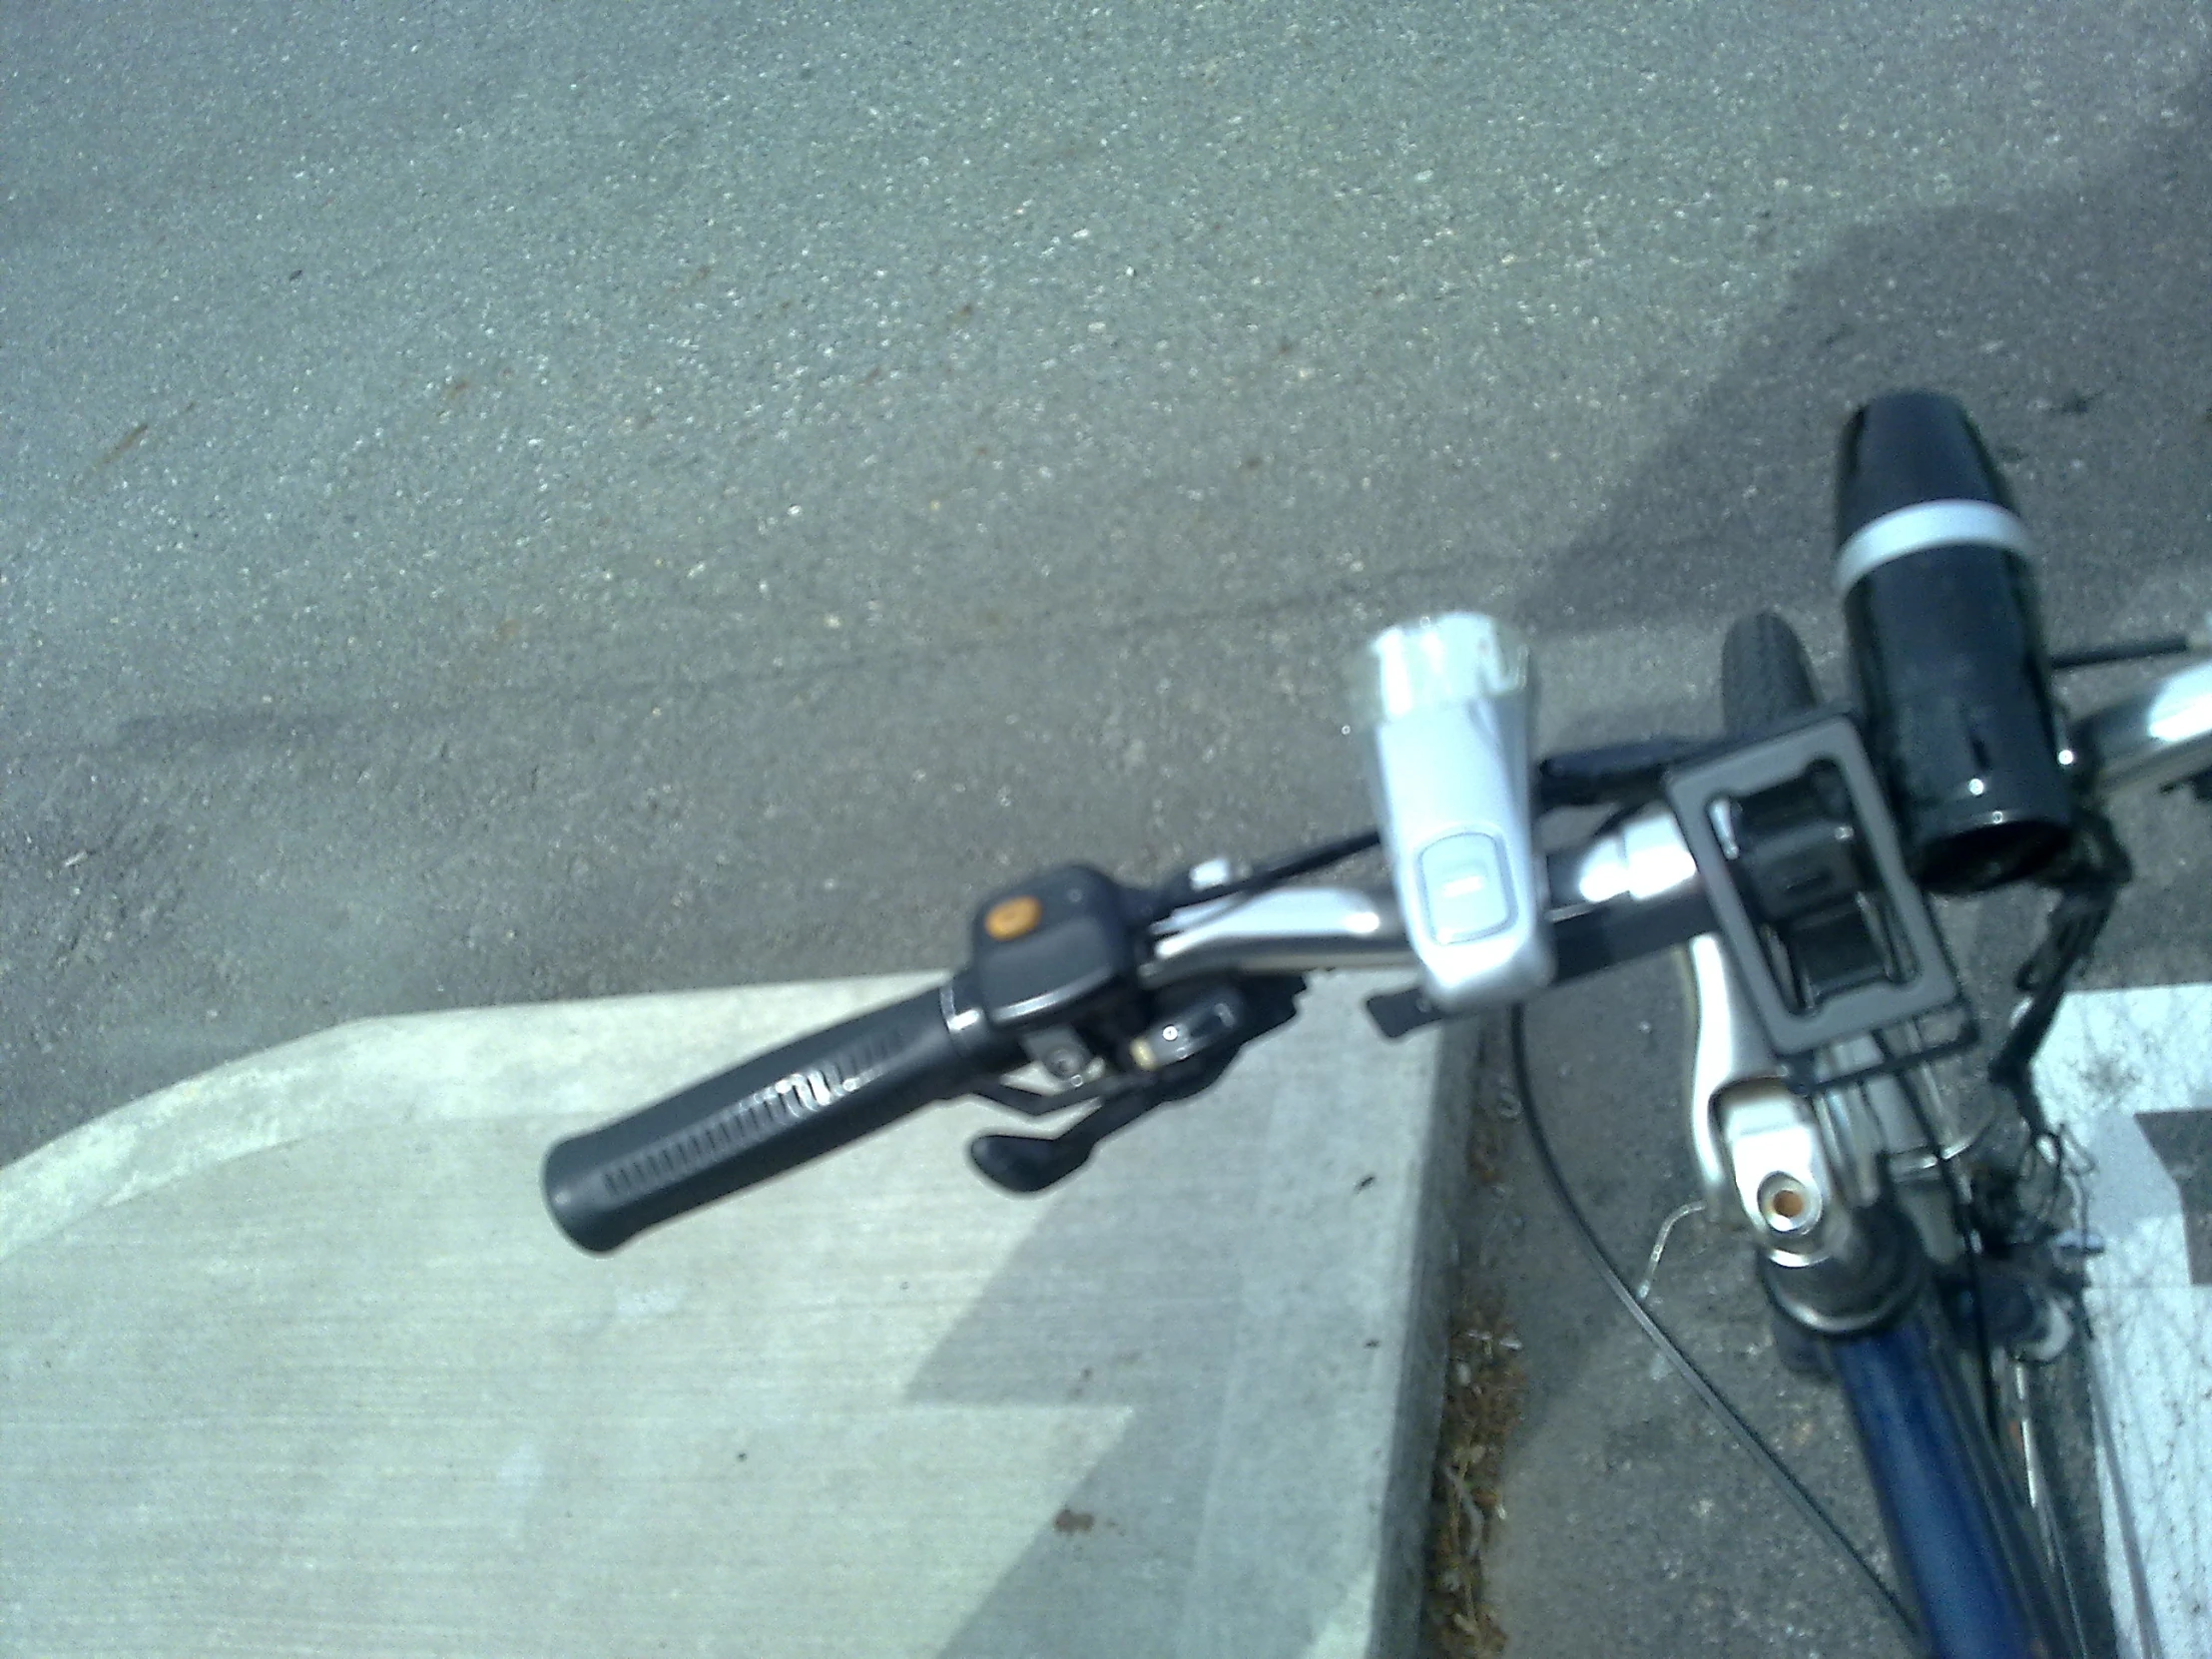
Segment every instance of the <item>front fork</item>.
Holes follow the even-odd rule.
[[[1753,1238],[1763,1288],[1780,1318],[1814,1349],[1845,1394],[1892,1551],[1930,1651],[1940,1659],[2054,1659],[2075,1653],[1994,1446],[1975,1404],[1932,1289],[1930,1238],[1952,1239],[1956,1230],[1916,1225],[1889,1176],[1889,1145],[1867,1097],[1848,1115],[1832,1095],[1809,1100],[1789,1089],[1717,937],[1691,942],[1685,953],[1697,1016],[1690,1085],[1691,1128],[1710,1215]]]

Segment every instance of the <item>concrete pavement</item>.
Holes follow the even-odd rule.
[[[2125,1656],[2212,1652],[2212,1430],[2203,1407],[2212,1377],[2212,991],[2210,984],[2099,991],[2076,996],[2063,1007],[2038,1066],[2048,1111],[2085,1151],[2087,1223],[2106,1248],[2093,1270],[2086,1308],[2099,1338],[2096,1365],[2108,1427],[2097,1448],[2105,1572],[2112,1594],[2118,1651]]]
[[[1318,986],[1300,1023],[1246,1054],[1222,1087],[1110,1144],[1081,1177],[1043,1200],[1011,1201],[967,1170],[962,1141],[993,1114],[973,1102],[928,1111],[857,1147],[593,1260],[567,1246],[541,1211],[536,1164],[550,1140],[814,1025],[913,989],[911,976],[360,1021],[175,1085],[0,1171],[0,1647],[37,1655],[615,1653],[751,1655],[1358,1655],[1404,1652],[1411,1634],[1440,1366],[1442,1259],[1460,1119],[1443,1105],[1435,1035],[1385,1045],[1366,1027],[1357,978]]]
[[[1708,724],[1716,643],[1735,609],[1783,605],[1835,673],[1825,502],[1836,423],[1854,399],[1905,381],[1963,395],[2015,477],[2066,642],[2162,631],[2203,609],[2212,260],[2212,19],[2202,1],[1897,6],[1275,4],[738,8],[676,0],[306,9],[269,0],[0,8],[0,1161],[209,1067],[362,1016],[869,972],[942,958],[979,890],[1072,855],[1141,879],[1209,854],[1294,846],[1361,822],[1337,665],[1370,629],[1436,606],[1493,605],[1538,632],[1551,742]],[[1862,1652],[1856,1599],[1732,1468],[1624,1331],[1524,1183],[1470,1225],[1521,1322],[1535,1374],[1523,1487],[1492,1575],[1517,1655]],[[1559,999],[1541,1013],[1555,1138],[1626,1254],[1687,1194],[1664,969]],[[2107,985],[2212,977],[2201,820],[2163,802],[2126,828],[2143,875],[2101,953]],[[1737,1258],[1689,1236],[1658,1293],[1724,1348],[1760,1340]],[[1834,1441],[1759,1354],[1730,1381],[1814,1458]]]

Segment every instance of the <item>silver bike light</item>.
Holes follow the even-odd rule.
[[[1512,627],[1481,614],[1453,613],[1419,620],[1379,634],[1356,656],[1352,678],[1356,717],[1367,736],[1370,787],[1410,942],[1423,968],[1423,989],[1436,1007],[1454,1012],[1521,999],[1549,982],[1554,972],[1541,862],[1532,841],[1530,738],[1534,691],[1526,640]]]

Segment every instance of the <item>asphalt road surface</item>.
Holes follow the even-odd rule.
[[[0,1159],[192,1072],[357,1015],[947,964],[976,893],[1029,866],[1077,856],[1138,876],[1219,850],[1271,851],[1366,822],[1343,706],[1343,659],[1373,629],[1430,607],[1495,609],[1537,635],[1550,741],[1705,725],[1727,617],[1762,603],[1796,616],[1836,681],[1827,496],[1836,425],[1858,399],[1909,382],[1961,395],[2012,469],[2061,641],[2167,629],[2212,605],[2212,14],[2201,1],[1794,8],[1739,3],[802,6],[473,4],[307,9],[234,2],[203,7],[10,5],[0,23]],[[1676,1530],[1657,1506],[1730,1456],[1623,1357],[1634,1452],[1562,1476],[1636,1525],[1518,1566],[1516,1652],[1863,1652],[1850,1588],[1753,1481]],[[1562,1152],[1605,1194],[1628,1252],[1685,1193],[1664,982],[1627,978],[1538,1016]],[[2128,816],[2144,876],[2097,969],[2106,984],[2212,978],[2203,813],[2166,801]],[[1567,1371],[1602,1372],[1598,1313],[1537,1277],[1522,1292]],[[2003,916],[1967,936],[1983,969],[2025,924]],[[1585,1062],[1592,1027],[1654,1033]]]

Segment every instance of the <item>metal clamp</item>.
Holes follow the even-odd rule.
[[[1814,1109],[1777,1079],[1743,1081],[1725,1090],[1712,1106],[1716,1134],[1730,1177],[1733,1217],[1753,1230],[1767,1256],[1799,1265],[1850,1253],[1851,1207],[1836,1181]]]

